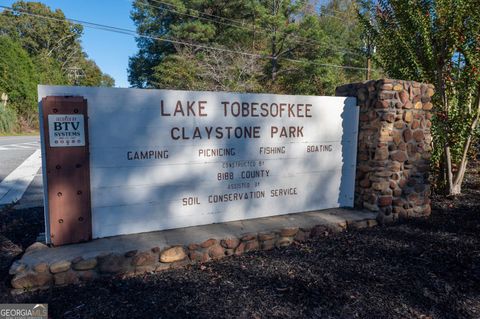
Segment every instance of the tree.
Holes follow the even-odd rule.
[[[35,61],[39,70],[47,73],[39,78],[49,84],[79,84],[67,76],[71,68],[81,68],[84,75],[83,85],[100,85],[101,79],[105,76],[94,62],[90,60],[82,48],[80,40],[83,32],[83,26],[72,22],[68,21],[62,11],[58,9],[53,11],[47,6],[39,2],[31,2],[19,1],[11,5],[14,11],[5,10],[0,15],[0,34],[7,35],[22,46]],[[57,71],[53,71],[50,67],[59,68],[63,76],[59,75]],[[104,83],[112,84],[111,80]]]
[[[86,58],[78,62],[78,66],[82,72],[82,76],[78,80],[77,85],[86,86],[114,86],[115,83],[113,78],[106,74],[103,74],[99,67],[93,60]]]
[[[35,70],[35,66],[28,54],[19,44],[8,37],[4,35],[0,37],[0,46],[2,49],[2,53],[0,56],[0,92],[4,92],[8,94],[10,108],[13,107],[17,114],[24,116],[31,113],[36,112],[36,87],[38,80]]]
[[[154,68],[153,80],[152,84],[158,87],[175,89],[196,90],[224,91],[247,92],[254,92],[259,91],[257,77],[261,70],[257,58],[248,56],[235,54],[235,52],[221,52],[214,50],[205,50],[197,53],[193,48],[186,47],[179,49],[179,53],[167,56],[163,62]]]
[[[82,48],[80,40],[83,30],[83,26],[69,22],[61,10],[52,11],[48,6],[38,2],[28,2],[20,1],[13,4],[13,11],[7,10],[0,13],[0,93],[5,92],[9,97],[9,104],[14,107],[0,114],[0,129],[5,132],[12,129],[12,125],[6,126],[10,122],[15,120],[23,126],[32,128],[38,126],[37,115],[37,84],[64,85],[70,84],[92,86],[114,86],[114,80],[108,75],[103,73],[94,61],[90,60]],[[72,69],[79,70],[80,77],[70,77]]]
[[[139,51],[136,55],[130,58],[129,65],[129,82],[136,87],[155,87],[156,80],[154,74],[156,67],[165,61],[170,64],[171,59],[167,56],[181,53],[184,47],[167,41],[159,41],[154,38],[176,39],[191,45],[190,48],[199,48],[195,44],[218,46],[218,44],[245,45],[249,36],[246,31],[246,27],[237,28],[229,26],[232,22],[228,20],[215,18],[211,15],[240,18],[244,17],[248,18],[251,11],[249,8],[250,0],[232,1],[227,2],[218,0],[208,1],[180,0],[172,0],[167,3],[154,0],[135,0],[131,16],[137,27],[137,32],[147,37],[137,37],[137,44]],[[156,73],[158,74],[158,67]]]
[[[65,16],[61,10],[52,11],[49,7],[39,2],[28,2],[20,1],[11,5],[15,12],[4,10],[0,16],[0,34],[5,34],[21,44],[24,49],[32,56],[43,55],[55,59],[61,66],[64,69],[82,57],[82,51],[80,40],[83,31],[83,27],[78,24],[74,24],[66,20]],[[21,13],[23,12],[32,13],[39,16],[33,16]],[[49,17],[50,19],[41,18],[40,16]]]
[[[345,17],[337,19],[336,28],[329,28],[326,22],[332,16],[324,17],[310,1],[263,0],[219,1],[171,0],[167,3],[154,0],[135,0],[132,17],[141,36],[137,40],[139,51],[129,62],[129,81],[133,86],[162,88],[174,86],[178,88],[195,87],[237,88],[242,90],[285,93],[332,94],[336,86],[347,78],[361,79],[363,75],[356,70],[349,73],[341,68],[332,68],[329,64],[342,65],[348,59],[356,65],[363,66],[364,58],[359,47],[347,53],[337,46],[338,40],[336,36],[351,28],[351,37],[360,37],[360,28],[343,23],[346,19],[356,25],[352,0],[336,0],[342,7],[338,9]],[[250,77],[240,76],[243,68],[229,67],[242,65],[251,66],[251,60],[256,66],[249,69]],[[345,42],[346,46],[359,45],[359,41]],[[180,76],[175,78],[176,72],[186,78],[184,82]]]
[[[68,80],[62,71],[61,67],[61,63],[56,60],[52,57],[48,55],[48,52],[42,51],[33,57],[33,62],[35,66],[38,77],[39,84],[48,85],[68,85]]]
[[[474,1],[459,0],[380,0],[377,5],[370,1],[363,1],[360,13],[360,17],[368,35],[373,40],[377,50],[376,59],[389,75],[393,77],[435,84],[437,93],[434,97],[436,106],[433,131],[435,144],[435,152],[440,168],[440,175],[444,180],[450,195],[461,194],[461,187],[468,161],[470,148],[474,140],[478,135],[478,125],[480,113],[480,79],[479,75],[480,65],[480,14]]]

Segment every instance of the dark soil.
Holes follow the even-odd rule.
[[[471,318],[480,318],[480,175],[475,172],[468,175],[463,195],[452,200],[434,195],[432,216],[428,219],[409,220],[392,225],[336,234],[300,245],[268,252],[255,252],[239,257],[230,257],[219,261],[166,272],[127,279],[117,278],[102,280],[78,286],[70,286],[13,297],[0,293],[0,298],[10,302],[47,302],[52,318],[230,318]],[[42,227],[41,209],[24,212],[15,212],[0,216],[9,221],[1,234],[24,247],[31,242]],[[6,271],[1,275],[6,280]]]

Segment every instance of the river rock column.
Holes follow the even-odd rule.
[[[377,212],[379,222],[386,222],[401,218],[427,216],[431,213],[430,198],[429,170],[432,147],[431,127],[432,107],[431,99],[434,93],[433,85],[401,80],[382,79],[381,80],[350,84],[338,87],[335,92],[337,96],[355,96],[360,109],[358,141],[356,179],[355,184],[355,207]]]

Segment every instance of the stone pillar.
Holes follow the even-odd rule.
[[[378,220],[384,223],[398,218],[428,216],[431,212],[430,201],[429,167],[432,148],[431,127],[432,107],[431,98],[434,93],[434,86],[408,81],[383,79],[381,80],[350,84],[338,87],[336,91],[336,96],[352,96],[357,98],[357,102],[360,108],[356,178],[355,185],[355,207],[378,212]]]

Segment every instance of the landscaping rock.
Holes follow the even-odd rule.
[[[249,241],[257,238],[257,234],[255,233],[246,233],[241,236],[241,241]]]
[[[237,238],[229,238],[221,240],[221,245],[225,248],[230,249],[234,249],[240,244],[240,240]]]
[[[171,268],[171,264],[169,263],[161,263],[156,266],[155,272],[158,272],[170,269]]]
[[[130,265],[130,259],[126,258],[122,255],[112,254],[105,254],[107,255],[102,255],[97,258],[98,264],[98,268],[101,273],[105,273],[116,274],[123,273],[127,271],[131,268]]]
[[[235,251],[235,255],[242,255],[245,251],[245,244],[246,243],[242,242],[236,247]]]
[[[25,288],[30,288],[47,286],[51,283],[53,278],[51,274],[47,272],[43,273],[38,273],[31,271],[21,273],[17,275],[11,280],[11,284],[13,288],[18,288],[16,289]]]
[[[15,275],[15,274],[23,272],[26,268],[26,266],[25,264],[20,262],[21,261],[15,261],[11,266],[9,270],[9,274],[11,275]]]
[[[163,251],[160,255],[160,261],[166,263],[170,263],[182,260],[186,258],[187,256],[183,247],[179,246],[174,246],[176,247],[173,247]]]
[[[299,232],[295,235],[294,240],[300,242],[304,242],[308,240],[310,236],[310,232],[306,232],[301,230],[299,230]]]
[[[129,251],[125,253],[125,257],[128,258],[135,256],[137,254],[138,250],[133,250]]]
[[[265,241],[274,239],[276,236],[277,235],[273,232],[262,232],[258,234],[258,240],[261,241]]]
[[[184,259],[179,261],[177,261],[170,263],[172,269],[178,268],[182,268],[188,265],[190,265],[192,264],[190,260],[187,258]]]
[[[246,252],[258,250],[260,248],[259,243],[257,240],[251,240],[246,242],[245,243],[245,247],[244,251]]]
[[[279,247],[285,247],[291,245],[293,241],[293,239],[289,237],[280,237],[276,242],[276,246]]]
[[[54,274],[58,273],[65,272],[70,269],[71,265],[71,262],[66,260],[62,260],[54,263],[51,265],[50,266],[50,272]]]
[[[261,249],[264,250],[270,250],[274,248],[275,248],[275,239],[269,239],[271,240],[266,240],[261,243]]]
[[[203,256],[203,252],[194,250],[189,252],[189,256],[190,260],[198,262],[202,262]]]
[[[89,270],[95,268],[97,265],[97,259],[95,258],[90,258],[86,260],[83,260],[83,259],[73,264],[72,267],[75,270],[81,270],[79,271],[85,270]]]
[[[288,227],[281,229],[280,234],[281,237],[291,237],[295,236],[299,229],[298,227]]]
[[[12,261],[19,255],[23,252],[23,251],[20,246],[16,245],[12,241],[0,234],[0,271],[2,271],[8,269],[11,265]]]
[[[59,286],[78,283],[79,281],[78,273],[72,270],[68,271],[54,274],[54,281],[55,285]]]
[[[225,252],[223,247],[219,245],[213,245],[215,246],[211,246],[208,251],[209,252],[209,256],[213,259],[219,259],[225,257]]]
[[[140,274],[149,273],[154,273],[156,271],[157,267],[156,265],[147,265],[145,266],[139,266],[135,268],[135,273],[136,275]]]
[[[212,246],[216,244],[217,244],[217,240],[212,238],[210,239],[209,239],[201,243],[200,246],[203,248],[207,248]]]
[[[139,253],[133,257],[132,261],[132,265],[137,266],[141,266],[152,265],[156,263],[159,257],[148,252],[141,252],[143,253]]]
[[[90,270],[85,270],[83,271],[77,271],[77,274],[80,281],[85,281],[83,282],[91,281],[98,278],[98,274],[96,271]]]
[[[31,253],[35,251],[46,249],[50,248],[48,246],[44,244],[39,242],[36,242],[31,245],[25,250],[25,254],[27,254]]]
[[[34,271],[38,273],[41,273],[48,272],[49,268],[49,265],[47,263],[43,262],[34,266]]]

